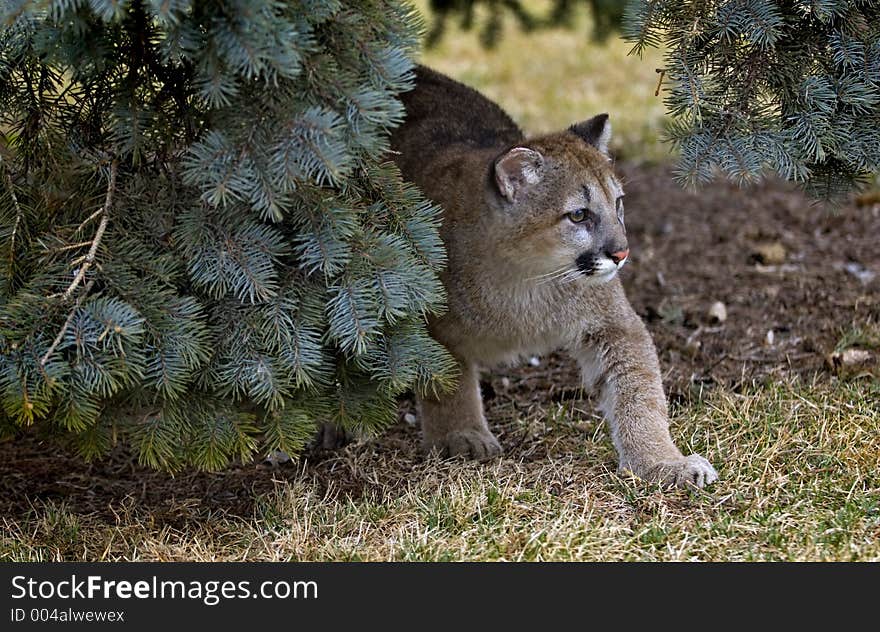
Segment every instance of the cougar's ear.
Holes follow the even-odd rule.
[[[608,114],[604,113],[582,122],[573,125],[568,129],[588,143],[592,145],[604,154],[608,155],[608,146],[611,136],[611,123],[610,125]]]
[[[542,176],[543,157],[539,152],[523,147],[514,147],[496,159],[494,165],[495,180],[500,193],[508,202],[513,202],[527,187],[540,181]]]

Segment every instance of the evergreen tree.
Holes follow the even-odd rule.
[[[756,182],[768,168],[786,179],[804,183],[815,193],[825,198],[851,189],[857,182],[877,170],[880,163],[880,3],[876,0],[634,0],[629,3],[623,31],[639,53],[646,46],[665,45],[665,103],[673,118],[667,136],[680,150],[678,173],[683,182],[694,184],[707,181],[720,172],[742,183]]]
[[[398,93],[409,88],[420,25],[410,6],[397,0],[7,0],[0,11],[0,430],[8,435],[32,425],[66,440],[85,458],[98,458],[120,439],[130,443],[143,463],[172,470],[189,465],[211,470],[274,448],[296,453],[323,420],[374,433],[395,420],[396,396],[407,389],[444,388],[454,377],[449,356],[426,332],[426,315],[442,308],[443,291],[437,275],[444,263],[437,211],[384,160],[389,130],[403,119]]]

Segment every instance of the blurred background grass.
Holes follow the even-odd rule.
[[[477,10],[474,29],[465,32],[455,19],[450,19],[444,35],[434,47],[424,48],[421,62],[478,90],[503,107],[528,134],[556,131],[601,112],[610,113],[614,135],[612,146],[618,158],[636,162],[664,162],[670,160],[670,146],[660,141],[665,113],[662,94],[655,96],[659,76],[655,70],[661,66],[662,50],[649,49],[642,58],[628,54],[631,47],[614,32],[601,43],[593,38],[593,22],[588,6],[579,2],[572,27],[526,32],[521,31],[512,15],[506,15],[501,38],[495,48],[487,49],[480,43],[479,28],[486,15]],[[434,19],[428,10],[427,0],[416,0],[415,4],[429,27]],[[540,12],[549,7],[549,3],[536,0],[527,3],[528,8]]]

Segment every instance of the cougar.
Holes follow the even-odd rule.
[[[648,330],[629,303],[617,274],[629,257],[624,221],[624,193],[609,156],[610,122],[604,113],[557,133],[528,138],[500,107],[474,90],[428,68],[417,67],[415,88],[402,96],[407,118],[391,137],[392,156],[404,176],[443,208],[441,236],[448,253],[448,265],[442,277],[448,296],[448,311],[429,322],[430,334],[450,351],[460,364],[460,377],[455,391],[416,398],[424,446],[450,456],[489,459],[503,452],[485,419],[478,378],[480,369],[509,364],[525,356],[565,349],[580,365],[584,388],[597,389],[599,407],[607,421],[619,459],[619,470],[666,484],[704,486],[718,479],[713,466],[700,455],[684,456],[672,441],[657,355]]]

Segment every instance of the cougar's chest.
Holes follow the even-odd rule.
[[[465,355],[486,366],[514,363],[521,357],[543,354],[568,345],[582,331],[584,314],[577,296],[548,292],[546,288],[523,287],[515,285],[496,285],[487,282],[477,291],[471,286],[464,292],[462,287],[448,286],[449,313],[438,322],[444,334],[458,349],[459,355]]]

